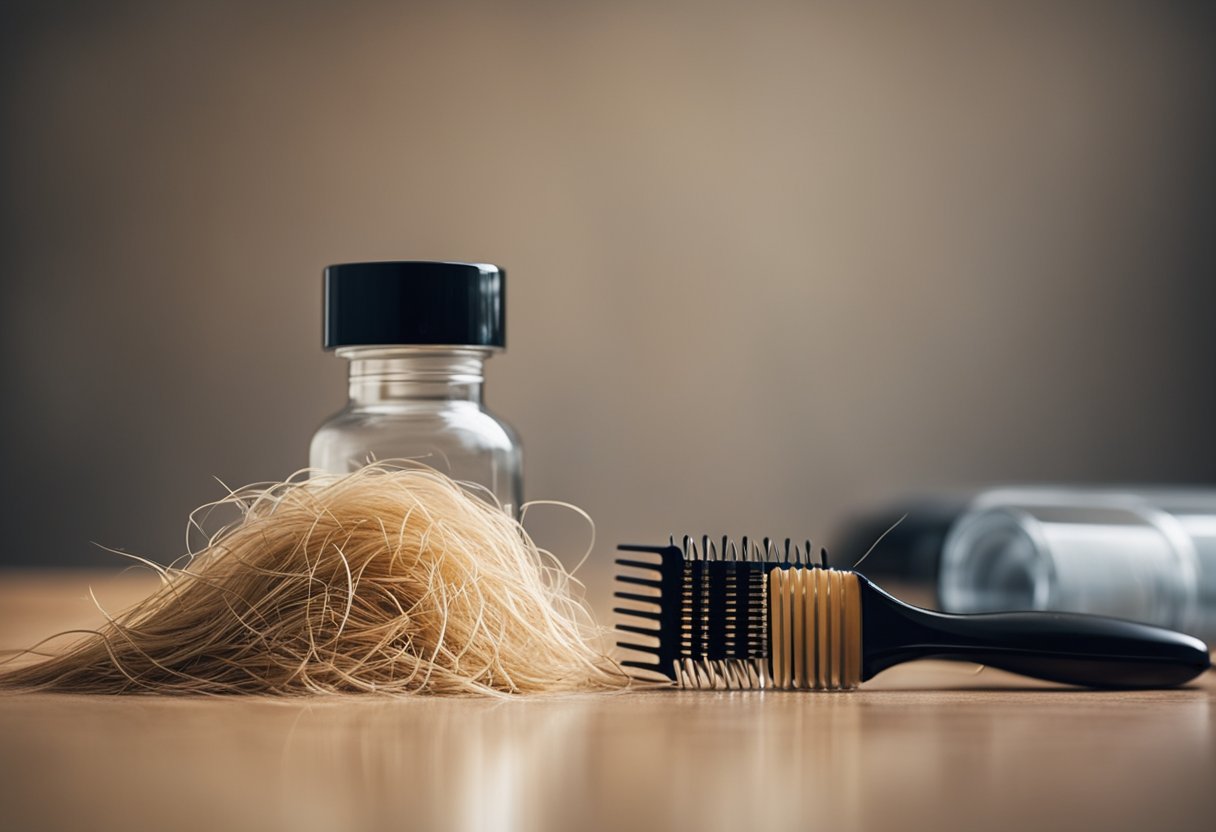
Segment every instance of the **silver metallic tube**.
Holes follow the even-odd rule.
[[[1216,640],[1216,490],[1067,488],[1029,487],[996,489],[980,493],[953,526],[944,542],[938,588],[941,605],[946,611],[967,613],[1012,610],[1043,610],[1093,613],[1130,619],[1180,630],[1208,640]]]

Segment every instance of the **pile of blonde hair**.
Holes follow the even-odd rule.
[[[307,471],[285,482],[242,488],[212,506],[236,506],[241,514],[177,567],[155,567],[164,579],[155,593],[60,653],[0,674],[0,689],[108,693],[251,694],[525,694],[622,688],[628,680],[598,645],[602,636],[559,560],[538,547],[514,518],[447,476],[428,468],[386,462],[340,477],[307,479]]]

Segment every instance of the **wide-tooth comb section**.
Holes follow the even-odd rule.
[[[617,580],[628,588],[614,593],[615,597],[634,606],[618,606],[613,611],[628,622],[617,626],[620,631],[653,639],[655,644],[619,643],[620,648],[650,654],[651,661],[625,660],[623,666],[665,676],[673,681],[677,679],[675,665],[678,658],[678,634],[680,618],[679,600],[684,558],[679,548],[670,545],[665,547],[639,546],[619,546],[622,551],[658,556],[658,560],[645,560],[634,558],[618,558],[615,564],[633,572],[617,572]],[[634,591],[638,587],[654,590],[658,593],[653,595]]]
[[[619,558],[617,579],[623,586],[614,596],[632,605],[613,610],[626,621],[617,627],[621,632],[651,637],[658,643],[620,642],[620,648],[649,654],[651,661],[624,661],[624,666],[662,675],[687,688],[763,688],[773,685],[769,654],[768,575],[773,569],[810,568],[826,565],[826,550],[817,555],[809,540],[798,546],[788,539],[782,542],[769,538],[714,539],[684,536],[678,544],[672,537],[667,546],[620,545],[620,551],[658,555],[658,560]],[[652,596],[637,588],[658,592]]]

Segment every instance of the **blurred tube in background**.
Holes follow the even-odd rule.
[[[952,526],[943,543],[937,589],[943,610],[972,613],[1006,610],[1045,610],[1092,613],[1132,619],[1187,632],[1209,640],[1216,639],[1216,491],[1154,489],[1002,488],[980,493]]]
[[[909,602],[958,613],[1034,610],[1081,612],[1121,617],[1176,629],[1216,643],[1216,489],[1141,487],[1002,486],[971,493],[915,497],[853,519],[834,540],[834,551],[845,555],[833,565],[848,567],[885,532],[889,532],[859,566],[859,570]]]

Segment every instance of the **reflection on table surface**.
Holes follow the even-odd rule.
[[[1216,736],[1212,714],[1216,691],[1213,673],[1188,689],[1137,693],[1088,692],[1036,684],[971,666],[924,662],[891,671],[855,693],[811,694],[772,692],[724,693],[663,691],[520,701],[415,699],[296,700],[117,698],[41,695],[0,697],[0,827],[8,829],[467,829],[471,830],[920,828],[1051,829],[1207,829],[1216,807]]]

